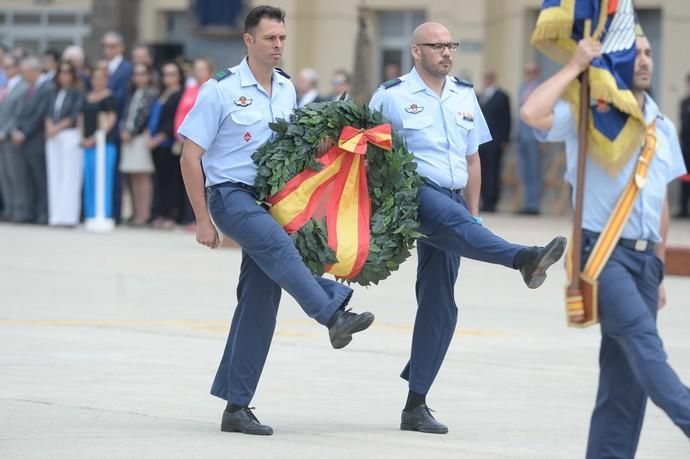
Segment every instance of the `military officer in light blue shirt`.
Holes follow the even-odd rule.
[[[635,454],[643,421],[647,397],[663,410],[686,436],[690,438],[690,392],[669,364],[656,325],[657,310],[666,302],[663,286],[665,245],[669,220],[666,184],[686,172],[675,128],[671,121],[662,114],[654,101],[646,92],[651,86],[653,70],[652,51],[647,37],[638,36],[636,40],[637,55],[634,68],[633,91],[642,109],[646,124],[656,123],[656,153],[650,164],[646,183],[638,195],[630,217],[623,230],[622,237],[602,271],[599,279],[598,296],[601,333],[599,390],[590,425],[586,458],[622,457],[633,458]],[[559,100],[568,85],[589,66],[592,59],[601,55],[601,44],[588,38],[580,42],[574,57],[562,70],[533,91],[520,112],[523,120],[537,129],[541,141],[565,141],[567,160],[566,181],[575,188],[576,182],[578,139],[576,124],[570,106]],[[640,151],[614,175],[609,175],[587,156],[585,174],[582,259],[585,263],[632,175]]]
[[[415,65],[411,73],[385,83],[375,93],[370,103],[372,109],[380,110],[404,138],[417,163],[417,172],[427,181],[419,196],[420,232],[427,236],[417,241],[418,271],[416,287],[418,310],[413,333],[411,356],[401,375],[409,384],[408,398],[401,416],[401,429],[433,433],[447,433],[447,427],[435,420],[426,404],[426,396],[439,370],[453,335],[457,321],[457,308],[454,298],[454,287],[458,274],[461,256],[520,270],[528,287],[539,288],[546,276],[546,269],[562,256],[566,240],[558,236],[545,247],[528,247],[510,243],[493,234],[482,225],[478,213],[481,173],[478,146],[492,139],[481,111],[472,85],[461,79],[448,77],[453,61],[453,52],[459,47],[445,27],[436,23],[425,23],[416,29],[410,43]]]
[[[350,288],[333,280],[315,277],[304,264],[290,237],[257,201],[258,197],[252,187],[257,172],[251,156],[272,135],[268,123],[280,118],[287,118],[296,105],[295,89],[288,76],[275,66],[281,58],[285,39],[284,12],[278,8],[260,5],[247,14],[243,39],[249,54],[238,66],[220,72],[203,86],[196,102],[179,129],[179,134],[185,139],[181,161],[184,181],[197,220],[197,242],[211,248],[218,247],[220,240],[211,217],[220,230],[242,247],[242,263],[237,291],[238,301],[224,353],[210,392],[227,401],[221,424],[222,431],[271,436],[273,428],[260,423],[248,407],[256,389],[272,339],[282,288],[292,295],[307,314],[321,324],[328,327],[331,344],[336,349],[346,346],[352,340],[352,334],[368,328],[375,318],[371,313],[356,314],[343,309],[353,293]],[[205,186],[208,193],[208,205],[205,196]]]

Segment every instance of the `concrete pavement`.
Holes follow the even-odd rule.
[[[260,438],[219,432],[219,422],[224,403],[208,394],[232,313],[240,253],[230,248],[212,252],[197,245],[190,233],[119,229],[110,234],[0,224],[0,458],[213,458],[217,457],[264,458],[417,458],[583,458],[588,424],[596,388],[599,329],[576,330],[565,328],[562,298],[565,275],[558,265],[542,288],[532,292],[524,287],[518,272],[464,260],[456,293],[460,311],[460,324],[443,368],[427,400],[439,419],[450,426],[450,434],[438,436],[398,431],[399,417],[406,393],[405,383],[398,377],[409,352],[415,308],[414,291],[415,259],[410,259],[399,271],[376,288],[357,288],[351,304],[356,311],[370,310],[377,315],[376,323],[343,351],[331,350],[325,330],[307,318],[290,297],[284,294],[274,343],[254,402],[258,418],[274,427],[274,437]],[[668,308],[660,314],[659,325],[672,364],[686,383],[690,381],[690,278],[667,278]],[[650,402],[639,450],[638,458],[670,459],[690,457],[688,439]],[[569,232],[566,219],[487,217],[486,224],[506,238],[530,244],[544,244],[553,235]],[[670,240],[690,246],[690,224],[673,222]]]

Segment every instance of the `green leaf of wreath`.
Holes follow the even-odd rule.
[[[422,182],[416,171],[416,165],[401,136],[393,131],[393,147],[390,152],[369,143],[366,157],[367,175],[371,205],[370,232],[370,247],[368,257],[361,272],[347,282],[365,285],[376,284],[390,275],[408,257],[416,239],[421,236],[418,232],[417,195]],[[336,142],[346,124],[364,130],[385,123],[380,113],[350,101],[313,103],[296,110],[289,120],[279,120],[269,125],[275,133],[274,138],[258,149],[252,157],[257,165],[256,187],[260,201],[266,202],[268,197],[280,191],[285,184],[297,174],[307,169],[321,170],[322,165],[317,162],[316,153],[319,142],[326,137]],[[334,251],[329,247],[325,220],[312,219],[291,236],[305,263],[314,274],[323,275],[325,266],[337,262]]]

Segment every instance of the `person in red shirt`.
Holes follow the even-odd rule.
[[[214,72],[214,65],[209,59],[203,58],[199,58],[194,61],[193,72],[194,83],[186,85],[181,99],[177,109],[174,121],[174,128],[176,133],[187,114],[192,108],[198,95],[201,86],[213,76]],[[176,134],[178,142],[182,142],[178,134]]]
[[[213,63],[208,58],[197,58],[193,64],[193,77],[188,80],[174,118],[174,124],[176,140],[173,151],[181,155],[182,140],[177,132],[188,113],[194,105],[202,85],[208,81],[213,75],[215,71]],[[196,231],[195,221],[192,209],[187,197],[185,195],[184,202],[184,206],[182,210],[182,216],[181,223],[185,225],[187,231],[192,232]]]

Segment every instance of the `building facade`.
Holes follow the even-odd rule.
[[[360,18],[364,20],[370,45],[364,61],[369,63],[360,70],[374,86],[383,79],[383,67],[396,62],[404,73],[410,68],[409,37],[416,26],[425,20],[444,23],[462,44],[455,57],[454,73],[479,84],[482,69],[489,66],[496,70],[499,84],[514,96],[521,82],[523,65],[532,60],[540,62],[547,75],[558,68],[536,52],[529,43],[541,0],[438,0],[431,2],[411,0],[274,0],[269,2],[286,10],[289,36],[283,66],[292,74],[304,67],[313,67],[321,76],[321,91],[328,93],[330,73],[339,67],[352,72],[356,55],[355,43]],[[61,49],[70,44],[83,45],[93,59],[98,52],[98,41],[103,31],[113,28],[122,31],[129,45],[138,42],[152,45],[167,57],[180,52],[189,57],[208,56],[221,68],[236,63],[244,53],[241,37],[241,19],[246,10],[264,1],[250,0],[222,0],[227,4],[232,3],[240,9],[235,27],[203,27],[194,13],[194,0],[0,0],[0,40],[9,47],[20,46],[36,52],[51,48]],[[656,69],[654,92],[663,109],[675,120],[678,102],[685,94],[684,76],[690,71],[690,60],[683,48],[690,40],[690,3],[686,0],[634,0],[655,51]]]

